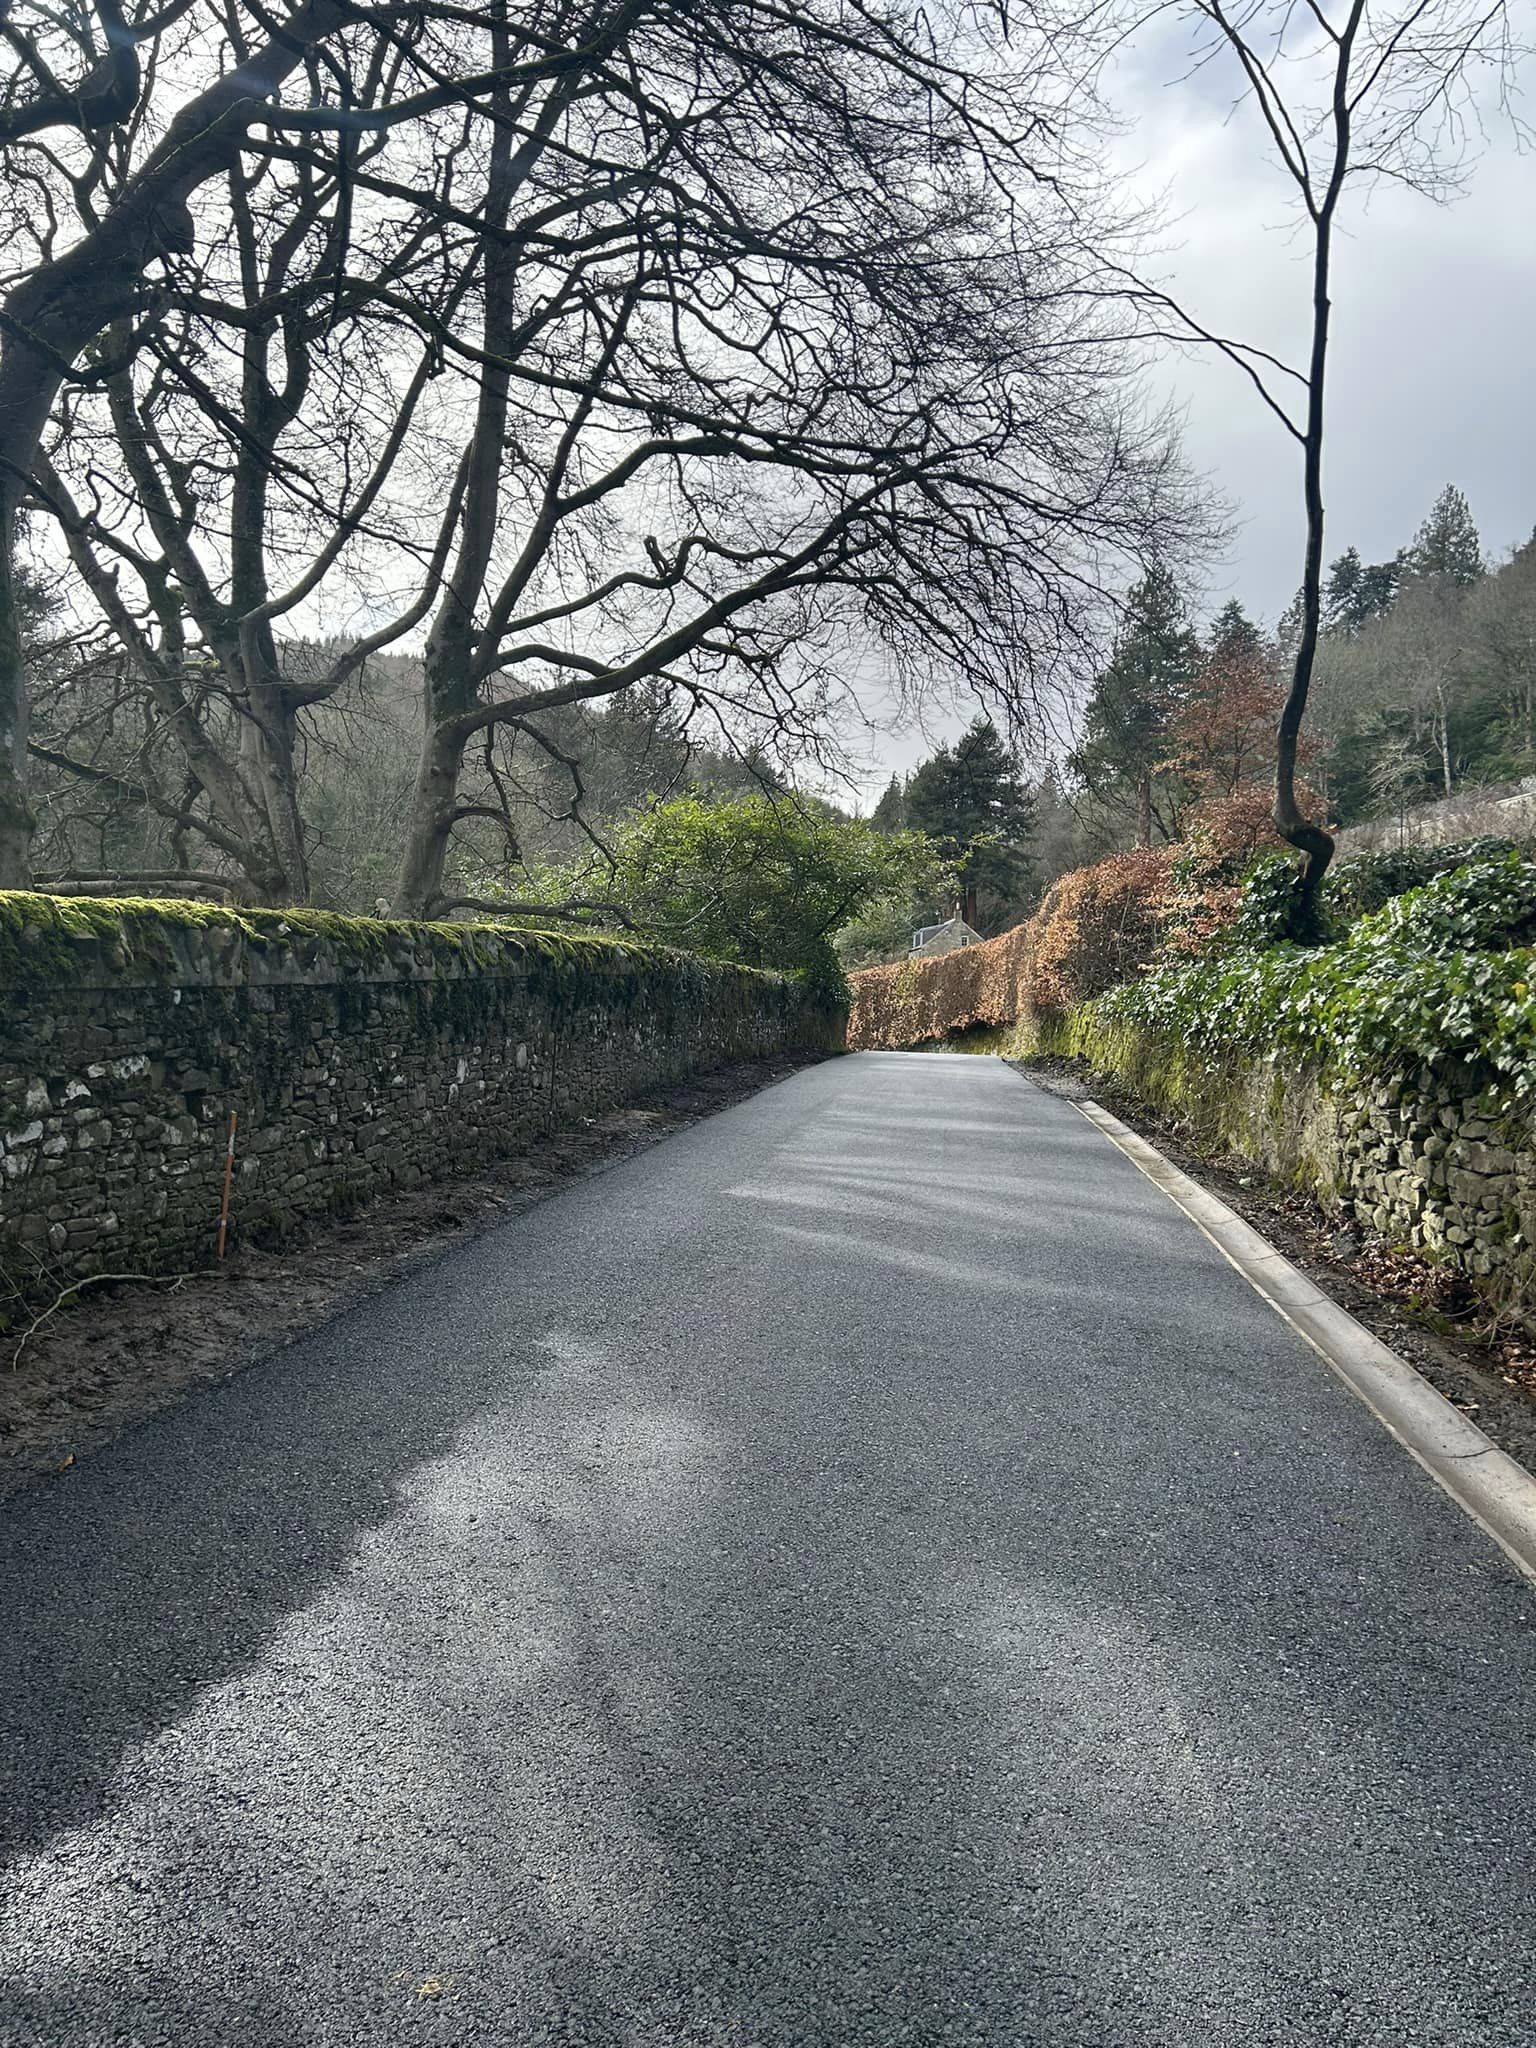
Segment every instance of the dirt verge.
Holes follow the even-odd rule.
[[[813,1063],[817,1056],[741,1063],[652,1094],[553,1134],[536,1150],[465,1177],[412,1190],[279,1251],[242,1246],[219,1269],[196,1272],[168,1284],[114,1283],[95,1286],[32,1327],[0,1338],[0,1496],[62,1470],[192,1389],[239,1373],[438,1255],[579,1181]]]
[[[1314,1198],[1278,1183],[1240,1155],[1210,1156],[1195,1149],[1191,1130],[1080,1061],[1036,1056],[1009,1062],[1030,1080],[1067,1099],[1093,1098],[1165,1153],[1182,1170],[1215,1193],[1305,1272],[1314,1283],[1414,1366],[1442,1395],[1470,1417],[1506,1452],[1536,1473],[1536,1347],[1524,1327],[1495,1315],[1460,1276],[1324,1210]]]

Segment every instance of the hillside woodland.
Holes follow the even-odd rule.
[[[1074,742],[1031,772],[1005,751],[987,721],[886,790],[873,814],[876,824],[922,828],[955,846],[970,839],[976,928],[988,938],[1024,920],[1062,875],[1136,848],[1162,850],[1169,858],[1114,872],[1201,877],[1204,890],[1231,891],[1261,853],[1279,846],[1270,823],[1275,728],[1294,654],[1297,606],[1266,630],[1233,598],[1201,629],[1177,577],[1157,566],[1130,591],[1110,655],[1085,695]],[[1438,799],[1462,797],[1536,773],[1536,539],[1491,564],[1462,492],[1447,485],[1412,538],[1387,562],[1367,562],[1350,546],[1328,567],[1325,619],[1301,761],[1309,804],[1336,829],[1373,823],[1388,844],[1414,836],[1413,816]],[[851,965],[898,957],[906,907],[917,924],[928,906],[917,903],[867,918],[841,942]],[[1201,917],[1185,888],[1183,917]]]

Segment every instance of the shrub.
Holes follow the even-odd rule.
[[[1042,1013],[1060,1013],[1130,978],[1149,964],[1159,949],[1174,889],[1172,856],[1165,850],[1136,849],[1062,876],[1052,887],[1028,927],[1028,997]]]
[[[1310,923],[1302,889],[1302,870],[1293,853],[1273,854],[1258,862],[1246,879],[1233,917],[1223,937],[1230,947],[1248,948],[1292,941],[1320,941],[1337,934],[1326,911],[1312,913]]]
[[[535,899],[575,900],[594,926],[609,924],[695,953],[743,965],[804,974],[823,999],[846,1002],[846,982],[832,947],[833,935],[872,904],[895,893],[942,897],[952,885],[952,870],[921,833],[878,833],[867,821],[838,818],[813,802],[754,793],[710,797],[691,792],[635,810],[610,830],[608,855],[571,866],[530,871],[526,885]],[[547,922],[546,911],[522,913]]]
[[[1428,899],[1421,914],[1454,921],[1453,902],[1462,905],[1462,921],[1453,943],[1479,945],[1488,941],[1473,935],[1479,914],[1488,930],[1500,918],[1519,920],[1522,913],[1511,891],[1509,863],[1523,857],[1515,841],[1483,838],[1454,845],[1411,847],[1335,863],[1328,871],[1313,925],[1306,930],[1300,868],[1292,852],[1273,852],[1252,866],[1224,926],[1217,922],[1210,934],[1239,947],[1280,943],[1290,939],[1317,944],[1338,938],[1350,923],[1378,911],[1457,871],[1474,868],[1477,876],[1447,896]],[[1505,878],[1499,883],[1490,862]],[[1175,945],[1170,950],[1197,950]]]
[[[1174,955],[1200,953],[1227,932],[1239,915],[1245,900],[1245,880],[1255,861],[1254,821],[1251,810],[1238,814],[1239,799],[1231,799],[1220,809],[1204,805],[1174,855],[1170,870],[1170,888],[1163,920],[1163,950]]]
[[[945,954],[862,970],[849,977],[854,999],[847,1033],[850,1047],[867,1049],[900,1049],[943,1040],[964,1031],[1002,1028],[1015,1021],[1026,976],[1028,926],[1020,926],[989,942],[953,950]]]
[[[1280,849],[1284,846],[1272,823],[1272,797],[1268,788],[1245,787],[1229,795],[1208,797],[1195,806],[1188,816],[1185,837],[1237,874],[1245,872],[1260,854]]]
[[[1536,862],[1512,849],[1488,852],[1391,901],[1357,926],[1364,944],[1404,945],[1439,958],[1460,951],[1498,951],[1529,944],[1536,935]]]
[[[1150,964],[1160,947],[1172,892],[1173,855],[1167,850],[1138,849],[1067,874],[1054,883],[1034,917],[995,940],[932,958],[863,970],[850,977],[854,998],[848,1042],[855,1047],[911,1047],[971,1031],[1006,1028],[1030,1009],[1057,1015],[1107,990]]]
[[[1325,880],[1324,892],[1330,912],[1349,920],[1382,908],[1387,902],[1465,864],[1494,855],[1521,851],[1517,841],[1485,837],[1441,845],[1414,845],[1335,861]]]
[[[1506,1106],[1536,1091],[1536,970],[1528,941],[1536,936],[1536,863],[1507,850],[1478,858],[1363,917],[1335,944],[1307,949],[1290,944],[1237,943],[1189,965],[1164,967],[1104,997],[1097,1014],[1128,1021],[1211,1054],[1265,1050],[1291,1053],[1324,1068],[1361,1077],[1404,1072],[1416,1066],[1456,1062],[1490,1070],[1506,1088]]]

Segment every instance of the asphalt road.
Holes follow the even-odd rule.
[[[0,2043],[250,2048],[436,2043],[601,2048],[1260,2047],[1272,2043],[1531,2045],[1536,2027],[1536,1595],[1181,1216],[1073,1109],[989,1060],[865,1054],[812,1069],[567,1192],[0,1511],[0,1746],[6,1777]]]

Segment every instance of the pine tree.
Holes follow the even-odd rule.
[[[1328,630],[1350,630],[1357,622],[1357,602],[1363,566],[1358,548],[1352,545],[1331,564],[1324,592],[1324,622]]]
[[[895,833],[907,828],[907,803],[906,790],[899,776],[893,775],[886,789],[872,811],[870,821],[872,828],[883,833]]]
[[[1458,588],[1468,588],[1482,577],[1484,568],[1480,539],[1466,496],[1450,483],[1440,493],[1406,557],[1406,572],[1420,578],[1436,577]]]
[[[1036,824],[1033,800],[1021,776],[1017,757],[1005,744],[990,718],[980,716],[952,747],[942,749],[916,769],[906,789],[907,826],[929,834],[957,862],[971,922],[976,922],[975,901],[980,892],[1004,906],[1016,899],[1028,878],[1031,842]]]
[[[1385,616],[1391,609],[1405,573],[1406,552],[1401,550],[1388,562],[1366,565],[1362,572],[1358,592],[1356,624],[1363,624],[1371,619]]]
[[[1166,753],[1168,728],[1196,673],[1200,650],[1174,579],[1166,569],[1155,568],[1132,590],[1112,660],[1097,682],[1085,713],[1082,742],[1069,764],[1093,794],[1135,816],[1138,842],[1150,845],[1155,822],[1166,836],[1174,836],[1169,821],[1157,818],[1153,792]]]
[[[1206,664],[1223,664],[1254,661],[1262,658],[1263,642],[1259,627],[1247,616],[1240,601],[1234,598],[1228,601],[1212,623],[1203,652]]]
[[[1356,632],[1373,618],[1383,616],[1392,606],[1403,571],[1404,557],[1401,553],[1390,562],[1363,565],[1358,549],[1352,546],[1332,563],[1324,595],[1324,620],[1327,630],[1348,633]]]
[[[1272,645],[1273,657],[1278,664],[1286,668],[1293,666],[1303,629],[1303,593],[1299,588],[1278,617]]]

